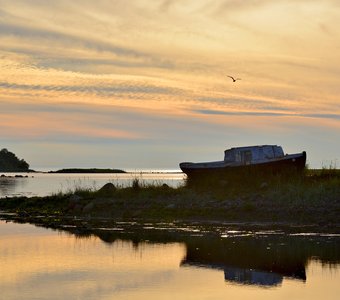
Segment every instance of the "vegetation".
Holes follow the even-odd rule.
[[[135,218],[161,220],[210,220],[228,222],[262,222],[298,224],[310,224],[340,230],[339,218],[340,210],[340,170],[333,169],[308,170],[303,174],[296,174],[292,176],[273,175],[267,176],[249,176],[225,178],[221,180],[216,178],[207,178],[198,182],[188,181],[186,185],[178,188],[172,188],[165,184],[146,184],[139,178],[134,179],[130,187],[118,187],[110,183],[96,191],[89,189],[83,190],[78,188],[72,193],[54,195],[49,197],[17,198],[0,199],[0,209],[30,216],[45,214],[65,218],[77,216],[93,219],[103,218],[116,219],[131,219]]]
[[[29,165],[25,160],[17,158],[15,154],[11,152],[6,149],[2,149],[1,151],[0,149],[0,172],[26,172],[30,171],[29,169]]]

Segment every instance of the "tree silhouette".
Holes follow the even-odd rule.
[[[0,171],[3,172],[14,172],[29,171],[29,165],[24,159],[20,159],[13,153],[4,148],[5,149],[0,150]]]

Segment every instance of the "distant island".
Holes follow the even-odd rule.
[[[50,171],[47,173],[127,173],[123,170],[117,169],[109,169],[91,168],[66,168],[68,169],[63,169],[55,171]]]
[[[4,148],[0,151],[0,172],[33,172],[35,171],[29,169],[29,165],[24,159],[20,159],[13,153]]]

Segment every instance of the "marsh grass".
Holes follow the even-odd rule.
[[[60,192],[49,197],[22,198],[5,201],[0,201],[0,208],[19,211],[28,211],[32,213],[54,213],[58,212],[62,215],[88,215],[100,217],[121,218],[133,218],[137,217],[162,219],[187,218],[200,218],[238,220],[290,220],[294,219],[314,221],[322,218],[333,222],[338,219],[340,211],[340,170],[331,168],[325,168],[321,170],[313,170],[307,169],[302,173],[278,175],[270,174],[234,174],[233,176],[201,178],[195,181],[189,180],[182,186],[176,188],[168,186],[160,181],[148,182],[144,181],[142,176],[132,177],[129,185],[119,185],[112,182],[105,188],[97,189],[95,185],[84,187],[82,182],[75,182],[73,187],[65,193]]]
[[[227,199],[232,199],[260,195],[269,197],[276,201],[289,201],[287,202],[307,200],[316,201],[328,195],[334,197],[339,195],[340,191],[340,170],[332,167],[315,170],[306,168],[303,173],[285,174],[260,174],[255,172],[232,174],[222,177],[203,177],[196,180],[186,179],[185,185],[178,187],[170,187],[166,184],[160,181],[147,182],[143,179],[142,175],[133,177],[129,185],[123,185],[113,181],[110,182],[115,186],[114,191],[100,191],[94,181],[92,185],[85,184],[79,180],[76,182],[64,192],[59,192],[53,195],[63,197],[75,194],[83,197],[112,196],[130,199],[132,202],[134,198],[150,197],[176,195],[182,196],[185,202],[189,194],[194,198],[210,198],[223,201]]]

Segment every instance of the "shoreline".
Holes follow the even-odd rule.
[[[38,215],[30,215],[24,212],[15,213],[5,212],[0,210],[0,221],[11,221],[17,223],[26,223],[53,229],[63,230],[70,228],[83,233],[90,232],[98,230],[103,231],[112,230],[116,224],[130,224],[141,227],[139,229],[148,229],[153,226],[158,226],[162,225],[161,229],[170,230],[175,227],[179,232],[184,227],[197,227],[204,228],[203,234],[220,233],[221,230],[226,229],[234,231],[247,232],[266,232],[272,234],[304,235],[309,236],[323,236],[340,237],[340,224],[329,226],[329,224],[315,224],[294,223],[287,221],[271,221],[237,221],[215,220],[193,218],[185,219],[155,219],[133,218],[121,218],[115,219],[104,217],[74,216],[46,215],[42,214]]]
[[[7,202],[18,202],[9,209],[0,204],[2,215],[6,214],[24,222],[32,222],[44,220],[48,224],[53,223],[61,225],[68,224],[69,220],[82,219],[90,223],[95,223],[104,219],[106,223],[122,221],[157,222],[191,222],[201,224],[238,224],[238,226],[253,226],[257,225],[272,229],[304,228],[313,231],[340,234],[339,207],[338,203],[331,207],[296,205],[291,204],[284,207],[259,199],[261,204],[255,204],[248,199],[244,199],[225,201],[211,201],[203,203],[186,203],[180,204],[177,199],[167,199],[166,203],[156,203],[152,201],[141,205],[136,203],[127,204],[119,199],[91,198],[80,198],[73,196],[64,199],[40,198],[3,199]],[[59,201],[57,205],[50,202]]]
[[[105,184],[102,188],[96,191],[88,190],[78,190],[73,193],[59,193],[51,196],[41,197],[14,197],[0,198],[0,211],[14,216],[19,220],[26,222],[34,221],[40,216],[48,223],[52,220],[58,220],[55,224],[59,226],[71,219],[78,218],[85,219],[90,223],[95,223],[99,220],[108,220],[112,222],[130,220],[161,222],[172,222],[176,221],[221,224],[225,223],[250,224],[266,224],[270,227],[303,227],[331,233],[340,233],[340,178],[337,174],[321,174],[314,176],[293,177],[287,179],[279,178],[269,181],[242,178],[244,181],[209,181],[194,185],[188,183],[184,186],[175,188],[165,185],[143,185],[138,179],[134,179],[130,187],[119,188],[110,183]]]

